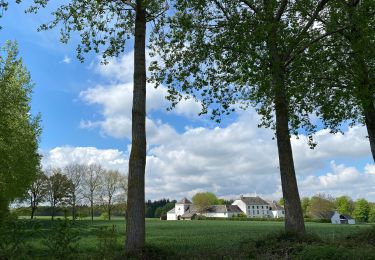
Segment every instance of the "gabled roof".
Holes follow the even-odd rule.
[[[192,202],[185,197],[178,202],[175,204],[192,204]]]
[[[240,208],[236,205],[213,205],[208,207],[202,212],[205,213],[240,213],[242,212]]]
[[[175,208],[172,209],[166,213],[175,213]]]
[[[268,203],[270,207],[271,210],[284,210],[284,207],[279,204],[275,201],[270,202]]]
[[[243,197],[241,196],[240,200],[242,200],[245,204],[250,205],[267,205],[270,204],[266,201],[257,196],[258,197]]]

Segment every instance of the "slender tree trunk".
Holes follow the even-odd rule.
[[[146,30],[146,23],[145,10],[142,6],[142,0],[136,0],[136,7],[135,35],[134,52],[134,82],[133,97],[132,120],[132,145],[129,162],[128,189],[128,208],[126,222],[126,237],[125,246],[127,253],[132,254],[140,253],[144,246],[145,242],[145,185],[146,147],[145,117],[146,115],[146,75],[145,52]]]
[[[278,149],[281,180],[284,201],[285,213],[285,229],[287,232],[291,232],[303,235],[305,232],[305,228],[303,215],[298,188],[295,171],[288,123],[289,122],[287,101],[285,95],[285,89],[277,91],[275,99],[276,121],[276,132]]]
[[[364,109],[365,120],[368,133],[369,140],[371,149],[371,151],[374,162],[375,164],[375,105],[373,102],[371,106],[370,104],[367,108]]]
[[[76,199],[75,194],[73,194],[72,199],[72,220],[75,220],[76,216],[75,218],[76,212]]]
[[[32,207],[31,212],[31,219],[35,218],[34,217],[34,214],[36,209],[33,205]]]
[[[90,204],[91,210],[91,219],[93,222],[94,218],[94,210],[93,199],[92,197],[90,202],[91,206]]]
[[[281,180],[282,189],[284,201],[285,215],[285,231],[302,235],[306,234],[303,215],[297,183],[292,150],[290,139],[288,102],[287,92],[285,83],[286,71],[283,60],[278,47],[278,38],[277,33],[278,23],[271,18],[271,28],[268,37],[268,49],[270,54],[270,58],[272,78],[272,89],[275,96],[274,98],[276,119],[276,132]]]
[[[51,213],[52,217],[51,215],[51,220],[54,220],[55,210],[55,206],[53,203],[52,210],[52,215]]]
[[[108,207],[108,219],[110,222],[111,218],[111,198],[109,198]]]

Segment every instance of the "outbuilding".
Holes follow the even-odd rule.
[[[348,215],[341,214],[337,211],[334,211],[331,217],[331,223],[334,224],[355,224],[355,219]]]

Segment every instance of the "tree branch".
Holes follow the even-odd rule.
[[[254,5],[253,1],[246,0],[242,0],[243,3],[247,6],[255,13],[259,13],[259,9]]]
[[[275,18],[278,22],[280,20],[282,16],[285,11],[288,1],[289,0],[283,0],[281,3],[281,4],[276,14]]]

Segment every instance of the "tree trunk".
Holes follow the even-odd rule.
[[[31,208],[31,219],[35,218],[34,217],[34,214],[36,209],[34,206]]]
[[[93,197],[90,202],[91,206],[90,204],[91,208],[91,219],[93,222],[94,218],[93,220],[94,216],[94,212],[93,207],[94,209],[93,202]]]
[[[54,220],[55,210],[55,205],[53,205],[52,208],[51,220]]]
[[[111,218],[111,199],[109,199],[108,208],[108,219],[110,222]]]
[[[73,194],[72,199],[72,219],[73,221],[77,218],[75,216],[76,214],[76,206],[75,208],[76,203],[76,199],[75,194]]]
[[[296,233],[301,235],[305,234],[305,228],[302,208],[301,205],[294,165],[292,149],[290,140],[289,125],[288,103],[287,100],[283,76],[276,76],[273,83],[276,90],[275,97],[276,123],[276,131],[280,171],[285,210],[285,231]]]
[[[289,117],[287,92],[285,83],[286,71],[284,64],[284,60],[281,58],[286,56],[281,54],[278,48],[278,43],[279,39],[277,34],[278,30],[278,22],[273,20],[271,11],[270,25],[272,26],[269,31],[267,45],[271,60],[270,59],[272,78],[272,90],[274,94],[274,99],[276,119],[276,132],[281,180],[282,189],[284,201],[285,215],[285,231],[302,235],[306,234],[303,215],[297,183],[294,165],[292,147],[291,147],[289,127]]]
[[[367,108],[364,109],[365,120],[368,133],[369,140],[371,149],[371,151],[374,162],[375,164],[375,105],[373,102],[371,106],[370,104]]]
[[[142,0],[136,0],[136,7],[135,35],[134,46],[134,80],[132,118],[132,144],[129,162],[128,189],[128,208],[126,222],[126,236],[125,247],[128,254],[136,254],[140,253],[144,246],[145,242],[145,185],[146,147],[145,117],[146,115],[146,75],[145,52],[146,30],[146,23],[145,10],[142,6]]]

